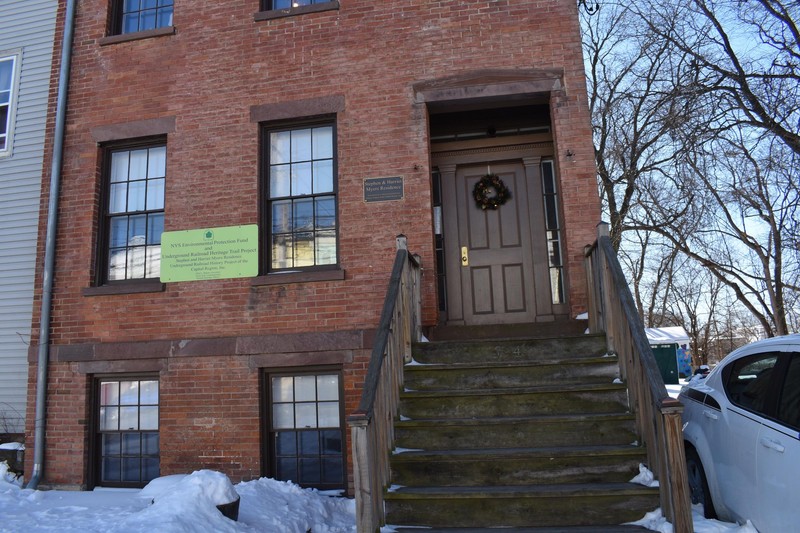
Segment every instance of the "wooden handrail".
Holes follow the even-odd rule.
[[[394,421],[397,415],[400,393],[403,383],[403,365],[411,360],[411,344],[420,339],[421,321],[420,276],[421,272],[419,258],[408,253],[405,237],[399,236],[397,240],[397,251],[366,376],[359,407],[348,417],[348,424],[351,428],[357,533],[374,533],[384,524],[383,492],[389,481],[389,457],[394,445]]]
[[[591,332],[605,332],[609,351],[618,354],[621,377],[628,386],[630,406],[636,417],[637,431],[647,449],[648,465],[659,481],[662,513],[672,523],[675,533],[692,533],[693,527],[681,423],[682,404],[669,396],[648,341],[640,318],[609,237],[607,224],[598,225],[598,240],[584,251],[588,286],[589,327]]]

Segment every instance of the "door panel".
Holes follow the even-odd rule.
[[[487,165],[475,165],[459,167],[455,172],[456,212],[459,246],[468,248],[468,265],[460,266],[460,289],[463,299],[463,318],[465,324],[487,324],[533,322],[536,317],[536,310],[533,277],[533,261],[528,189],[525,169],[522,162],[491,165],[491,172],[499,176],[511,192],[511,198],[496,210],[482,210],[475,203],[472,192],[475,185],[487,172]]]

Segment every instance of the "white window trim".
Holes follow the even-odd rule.
[[[7,50],[5,51],[0,51],[0,61],[12,60],[13,62],[8,115],[6,127],[6,138],[5,147],[0,148],[0,158],[10,157],[12,155],[18,97],[21,72],[21,67],[22,50]]]

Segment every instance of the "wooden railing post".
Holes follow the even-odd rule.
[[[358,409],[347,418],[351,429],[357,528],[358,533],[375,533],[383,523],[383,491],[390,479],[389,457],[394,444],[394,420],[397,414],[400,393],[403,385],[403,363],[411,358],[412,342],[416,340],[421,329],[420,314],[420,270],[418,261],[408,253],[406,237],[400,234],[396,239],[397,251],[366,376]]]
[[[590,319],[595,316],[597,327],[605,331],[608,349],[617,353],[621,376],[628,386],[630,406],[635,415],[637,431],[647,450],[648,467],[653,471],[659,481],[662,513],[672,523],[675,533],[690,533],[693,528],[681,423],[682,404],[668,395],[643,328],[639,315],[608,235],[608,225],[602,222],[598,227],[598,238],[594,245],[586,249],[585,253],[590,294]]]

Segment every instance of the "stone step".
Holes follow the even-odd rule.
[[[442,364],[500,362],[528,362],[540,360],[550,360],[574,357],[601,356],[606,353],[605,337],[601,335],[586,335],[566,338],[512,339],[473,341],[456,341],[415,343],[412,349],[414,361],[423,364],[438,363]]]
[[[646,462],[646,451],[642,447],[627,445],[623,446],[602,446],[468,450],[429,452],[407,452],[394,455],[391,461],[392,483],[405,486],[476,486],[575,483],[626,482],[639,473],[639,463]]]
[[[407,419],[452,419],[525,416],[555,414],[623,413],[627,411],[627,390],[623,384],[615,384],[610,382],[606,384],[590,384],[566,386],[547,386],[507,389],[442,391],[409,391],[401,394],[400,414]]]
[[[510,387],[523,387],[538,384],[552,384],[569,385],[596,382],[612,382],[619,374],[617,357],[592,357],[573,357],[562,359],[542,360],[533,365],[529,363],[502,362],[432,364],[405,365],[405,387],[415,390],[434,390],[479,389]]]
[[[519,417],[507,417],[487,419],[411,420],[402,420],[395,423],[395,446],[400,449],[441,450],[462,450],[469,449],[573,446],[628,445],[637,441],[634,417],[629,413],[614,414],[568,415],[562,416],[550,415]]]
[[[627,483],[594,483],[590,484],[574,484],[479,487],[408,487],[391,490],[385,494],[386,523],[408,526],[450,527],[542,527],[592,525],[615,525],[640,519],[659,505],[658,489]]]
[[[406,527],[391,526],[391,530],[395,533],[626,533],[646,532],[651,530],[640,526],[628,525],[603,525],[599,526],[569,526],[547,527],[507,527],[498,532],[498,528],[489,527],[483,528],[468,527],[464,528],[450,527],[438,527],[434,528],[426,527],[423,532],[417,527],[404,528]]]

